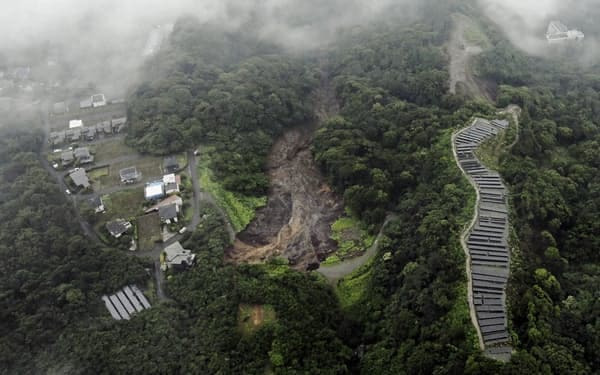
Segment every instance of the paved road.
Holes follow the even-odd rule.
[[[389,215],[384,222],[375,240],[369,249],[361,256],[330,266],[321,266],[319,269],[315,270],[327,278],[329,282],[335,285],[338,281],[351,273],[365,264],[377,253],[384,230],[388,223],[395,218],[395,215]]]

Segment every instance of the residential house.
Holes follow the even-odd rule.
[[[73,151],[68,150],[61,153],[61,161],[63,166],[65,166],[69,165],[74,162],[75,158]]]
[[[118,133],[119,133],[123,130],[125,126],[127,121],[127,117],[119,117],[121,118],[116,118],[111,120],[111,124],[113,132]]]
[[[168,224],[175,223],[178,221],[179,209],[181,208],[176,203],[172,203],[172,204],[159,207],[158,211],[161,222]]]
[[[87,175],[85,169],[81,168],[76,168],[72,171],[71,171],[69,175],[73,182],[77,187],[88,188],[91,186]]]
[[[96,123],[96,128],[98,132],[102,132],[105,134],[112,134],[112,130],[111,123],[110,121],[104,121],[97,124]]]
[[[157,200],[163,198],[165,195],[164,185],[162,181],[157,181],[146,184],[144,191],[145,199],[148,200]]]
[[[165,248],[163,253],[164,261],[161,267],[164,270],[171,269],[182,270],[194,264],[196,255],[191,253],[191,251],[183,248],[179,242],[175,242]]]
[[[97,107],[105,106],[107,104],[106,101],[104,94],[94,94],[96,95],[92,95],[91,98],[92,107],[96,108]]]
[[[174,156],[170,156],[165,158],[164,157],[163,166],[163,171],[166,175],[167,174],[173,173],[178,171],[180,167],[176,157]]]
[[[90,200],[90,204],[95,211],[95,213],[101,213],[105,212],[105,207],[102,198],[98,196],[91,199]]]
[[[182,198],[176,195],[173,195],[166,198],[160,202],[149,208],[144,212],[148,213],[154,211],[158,211],[161,207],[168,206],[172,204],[176,204],[179,208],[179,210],[180,210],[183,204],[183,202]]]
[[[54,145],[58,145],[64,143],[65,141],[66,136],[65,131],[60,131],[56,132],[51,132],[50,135],[49,139],[49,143],[51,143]]]
[[[92,141],[95,139],[97,131],[96,128],[97,127],[91,126],[90,127],[84,128],[85,139],[88,141]]]
[[[94,161],[94,157],[90,154],[89,149],[90,148],[84,147],[79,147],[81,148],[76,148],[73,153],[76,159],[78,160],[79,164],[88,164],[93,162]]]
[[[74,142],[80,140],[81,136],[81,129],[79,128],[74,128],[66,131],[65,133],[66,139],[67,137],[69,141]]]
[[[137,182],[140,178],[141,180],[141,173],[136,170],[138,169],[134,166],[135,167],[130,167],[122,169],[119,171],[121,182],[127,184],[131,184]]]
[[[177,193],[180,191],[179,186],[181,181],[180,176],[177,176],[174,174],[163,175],[163,183],[165,186],[165,192],[168,196],[170,194]]]
[[[74,119],[69,121],[69,129],[79,128],[83,127],[83,121],[78,119]]]
[[[131,228],[132,228],[132,224],[130,222],[123,219],[117,219],[108,223],[107,222],[106,227],[109,232],[113,237],[118,238],[122,236],[125,233]]]

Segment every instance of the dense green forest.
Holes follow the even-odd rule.
[[[337,115],[318,125],[312,145],[313,156],[334,190],[343,196],[346,207],[374,233],[390,217],[377,255],[367,267],[358,300],[342,308],[334,289],[314,273],[299,273],[276,259],[265,264],[234,266],[223,261],[230,240],[218,212],[207,206],[197,230],[186,234],[182,244],[197,254],[198,263],[187,272],[170,274],[166,284],[170,302],[158,302],[129,321],[112,321],[99,297],[132,282],[153,290],[146,264],[121,252],[96,245],[84,238],[63,194],[39,164],[41,133],[5,130],[0,136],[0,235],[1,277],[0,369],[2,373],[64,372],[68,373],[335,374],[585,374],[598,372],[600,345],[600,220],[600,70],[574,62],[572,50],[554,54],[551,59],[531,57],[514,48],[492,25],[485,28],[492,46],[477,59],[477,75],[499,84],[495,105],[448,94],[447,58],[443,48],[451,28],[451,12],[464,11],[474,17],[483,17],[460,1],[444,3],[426,1],[423,6],[424,17],[415,23],[383,22],[342,34],[334,46],[309,56],[292,54],[247,32],[232,32],[188,18],[178,21],[168,47],[145,67],[149,80],[134,90],[129,106],[131,126],[126,142],[144,152],[161,155],[191,149],[206,142],[214,147],[210,167],[226,189],[246,195],[264,195],[269,187],[264,164],[272,143],[288,127],[314,124],[315,90],[331,84],[340,109]],[[474,192],[456,166],[451,152],[450,135],[474,116],[493,116],[496,108],[513,103],[523,107],[518,142],[499,157],[500,172],[510,187],[515,244],[508,294],[509,318],[515,352],[507,364],[486,359],[480,351],[467,311],[465,261],[458,235],[472,215]],[[251,330],[243,316],[246,306],[258,306],[270,312],[269,319]]]

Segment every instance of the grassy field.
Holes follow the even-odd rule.
[[[370,261],[339,281],[335,290],[336,294],[343,309],[347,309],[359,303],[365,295],[372,273],[372,259]]]
[[[101,164],[112,159],[127,155],[137,155],[137,151],[126,145],[122,139],[115,139],[113,140],[93,145],[90,148],[90,152],[94,154],[96,164]]]
[[[88,173],[88,177],[92,180],[98,180],[103,177],[108,176],[110,171],[108,167],[102,167],[89,171]]]
[[[338,263],[343,260],[346,259],[361,255],[365,251],[372,245],[375,239],[375,236],[369,234],[361,225],[360,221],[349,216],[344,216],[335,221],[332,225],[332,233],[331,237],[338,243],[338,249],[336,253],[328,257],[321,265],[330,265]]]
[[[137,220],[138,245],[140,250],[151,250],[154,246],[155,242],[162,240],[160,221],[159,213],[153,213],[138,217]]]
[[[236,232],[243,230],[251,221],[254,217],[257,209],[266,205],[267,197],[249,197],[245,196],[225,190],[215,179],[210,167],[210,154],[211,150],[207,148],[203,148],[203,150],[198,168],[200,183],[202,189],[212,194],[220,207],[225,210],[233,227]]]
[[[120,170],[125,168],[135,166],[139,172],[141,172],[143,180],[148,181],[154,179],[159,179],[162,177],[161,164],[161,158],[147,156],[134,161],[128,161],[114,164],[109,166],[109,172],[96,178],[92,178],[92,183],[94,190],[100,190],[114,186],[120,185],[120,176],[119,174]]]
[[[145,201],[143,191],[142,189],[130,189],[111,194],[103,197],[103,200],[106,210],[102,217],[107,221],[113,220],[117,218],[131,219],[139,215],[143,214],[143,204]]]
[[[263,326],[276,320],[276,314],[274,308],[270,305],[260,305],[240,304],[238,311],[238,327],[243,336],[250,336],[257,331]]]

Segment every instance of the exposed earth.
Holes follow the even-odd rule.
[[[310,147],[313,131],[312,127],[307,126],[288,130],[275,144],[268,159],[268,173],[271,183],[271,188],[266,206],[257,211],[256,217],[243,232],[238,235],[233,247],[228,253],[229,258],[237,262],[259,262],[273,256],[280,256],[288,259],[291,265],[295,268],[304,270],[317,268],[319,263],[337,248],[336,243],[331,238],[331,225],[343,212],[342,200],[327,186],[312,157]]]
[[[341,198],[331,191],[313,160],[310,148],[315,125],[309,124],[286,131],[274,145],[268,159],[268,174],[271,184],[267,205],[263,208],[257,211],[255,219],[237,237],[233,246],[227,253],[227,258],[232,261],[253,263],[263,261],[270,257],[279,256],[287,259],[294,268],[301,270],[308,270],[318,268],[320,262],[337,249],[337,245],[331,238],[331,225],[343,212],[343,203]],[[315,116],[319,123],[338,113],[339,107],[336,101],[333,88],[330,84],[326,73],[322,73],[321,86],[314,92],[315,106]]]
[[[449,57],[450,93],[454,94],[463,93],[474,97],[481,98],[493,101],[495,88],[491,87],[492,85],[482,81],[475,76],[472,71],[472,58],[480,54],[484,51],[484,41],[477,44],[469,40],[466,36],[467,32],[473,33],[477,28],[474,21],[463,15],[459,14],[453,14],[453,29],[446,50]]]

